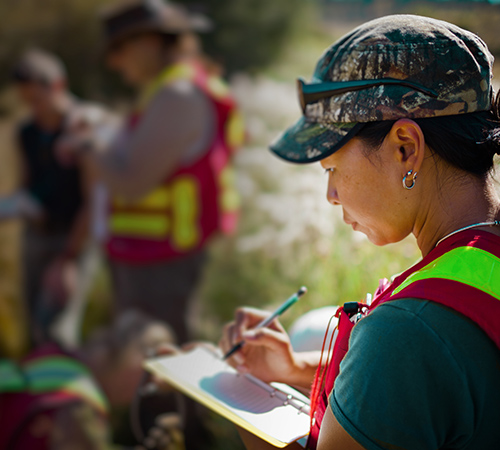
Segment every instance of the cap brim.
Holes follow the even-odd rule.
[[[280,157],[290,162],[301,164],[313,163],[321,160],[329,156],[338,150],[350,140],[363,127],[363,123],[320,123],[309,120],[305,117],[301,117],[294,125],[289,128],[274,142],[270,146],[271,151]]]

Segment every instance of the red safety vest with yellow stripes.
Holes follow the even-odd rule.
[[[348,351],[350,335],[354,325],[352,316],[364,316],[381,304],[392,300],[414,298],[428,300],[449,307],[475,322],[491,339],[500,350],[500,237],[488,232],[475,230],[467,230],[450,237],[441,243],[417,264],[395,278],[392,283],[377,295],[370,306],[355,302],[347,303],[336,312],[339,320],[337,337],[334,346],[331,360],[323,370],[319,369],[316,375],[311,395],[311,427],[307,448],[314,450],[317,446],[320,429],[324,414],[328,406],[328,399],[334,387],[334,382],[340,371],[340,363]]]
[[[109,238],[106,246],[110,258],[131,263],[146,263],[169,260],[191,253],[203,248],[209,238],[218,231],[229,233],[235,228],[239,203],[239,198],[234,186],[234,173],[230,164],[231,154],[243,143],[244,131],[242,121],[227,86],[219,77],[208,74],[198,63],[181,63],[167,68],[149,88],[146,103],[164,86],[179,80],[189,80],[205,93],[214,106],[216,128],[212,143],[199,159],[189,165],[180,167],[159,186],[139,201],[128,201],[118,198],[112,198],[109,216]],[[140,115],[130,120],[132,129],[140,120]]]

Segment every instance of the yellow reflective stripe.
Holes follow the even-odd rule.
[[[146,208],[157,209],[164,209],[168,206],[169,200],[169,192],[167,188],[158,188],[145,197],[139,202],[139,206]]]
[[[226,166],[221,172],[219,176],[220,193],[219,196],[219,206],[223,212],[232,212],[237,211],[240,207],[241,202],[239,194],[235,187],[236,177],[234,169],[230,166]]]
[[[414,282],[431,278],[438,279],[445,279],[463,283],[478,289],[500,300],[500,259],[488,252],[474,247],[458,247],[446,253],[418,271],[409,276],[391,295],[395,295],[400,292]]]
[[[199,208],[198,189],[196,179],[188,176],[184,176],[179,178],[172,186],[172,193],[173,201],[172,205],[173,213],[172,241],[176,248],[183,250],[187,250],[194,247],[198,244],[201,234],[198,225]]]
[[[237,148],[244,144],[245,136],[245,128],[243,118],[238,110],[233,110],[230,114],[227,121],[225,131],[225,138],[228,145],[232,148]]]
[[[210,93],[217,99],[221,99],[227,97],[229,94],[229,88],[225,82],[219,77],[215,76],[210,76],[207,80],[207,88]]]
[[[196,178],[191,176],[178,176],[169,187],[162,187],[141,201],[133,204],[139,211],[114,211],[111,215],[109,221],[110,232],[117,236],[159,239],[166,239],[171,235],[172,244],[179,250],[189,250],[197,245],[201,237],[198,220],[200,212],[198,183]],[[158,209],[158,214],[149,212],[154,209]],[[172,219],[169,219],[169,209],[171,209],[171,215]],[[130,203],[124,206],[132,206]],[[116,201],[115,205],[120,206]]]
[[[110,219],[110,231],[115,235],[133,236],[140,237],[159,238],[164,238],[167,236],[169,229],[169,219],[164,215],[158,215],[131,213],[114,213]]]

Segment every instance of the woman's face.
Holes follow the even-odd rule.
[[[19,97],[22,103],[29,108],[32,113],[37,117],[42,117],[54,110],[56,104],[61,95],[65,90],[65,85],[63,81],[55,82],[50,85],[46,85],[36,82],[31,82],[17,83],[15,86]]]
[[[138,87],[149,81],[151,73],[155,71],[160,63],[162,49],[162,45],[160,37],[153,33],[144,33],[124,40],[111,48],[106,56],[106,62],[108,67],[112,70],[120,74],[126,84],[131,86]]]
[[[396,152],[384,142],[381,148],[367,157],[365,144],[359,139],[353,138],[337,152],[321,161],[322,167],[327,170],[328,180],[327,199],[331,204],[342,206],[344,222],[352,226],[354,230],[363,232],[376,246],[400,241],[412,232],[413,225],[410,202],[407,201],[408,192],[402,187],[402,179],[404,175]]]

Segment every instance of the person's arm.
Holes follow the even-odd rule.
[[[334,416],[328,408],[323,419],[317,450],[328,450],[332,449],[341,450],[364,450],[364,448],[357,442],[343,429]],[[247,450],[271,450],[277,448],[245,430],[238,428],[240,436]],[[296,443],[292,443],[285,448],[289,450],[301,450],[303,447]]]
[[[72,259],[78,256],[83,249],[88,239],[90,225],[91,203],[92,190],[94,185],[95,177],[83,164],[80,164],[81,170],[81,182],[82,204],[78,212],[72,225],[70,233],[67,242],[65,246],[64,255]]]
[[[333,414],[330,407],[328,407],[323,418],[321,426],[317,450],[328,450],[332,449],[341,450],[364,450],[364,448],[355,440],[349,435],[339,423]]]
[[[156,186],[179,166],[179,162],[189,149],[202,138],[206,123],[210,118],[211,111],[205,95],[190,83],[182,82],[164,88],[156,96],[148,107],[135,130],[131,132],[129,140],[117,147],[105,152],[85,152],[86,162],[94,168],[102,182],[107,186],[111,193],[131,199],[140,198]]]
[[[327,420],[321,424],[321,450],[335,447],[339,427],[336,422],[355,440],[366,449],[373,450],[403,449],[412,450],[446,448],[453,442],[468,442],[475,430],[471,417],[475,411],[471,382],[464,371],[468,358],[461,357],[463,349],[469,342],[457,335],[456,330],[461,328],[461,335],[466,336],[467,321],[453,312],[423,300],[399,300],[382,304],[355,326],[350,337],[349,350],[341,364],[340,371],[329,399],[328,411],[336,420]]]

